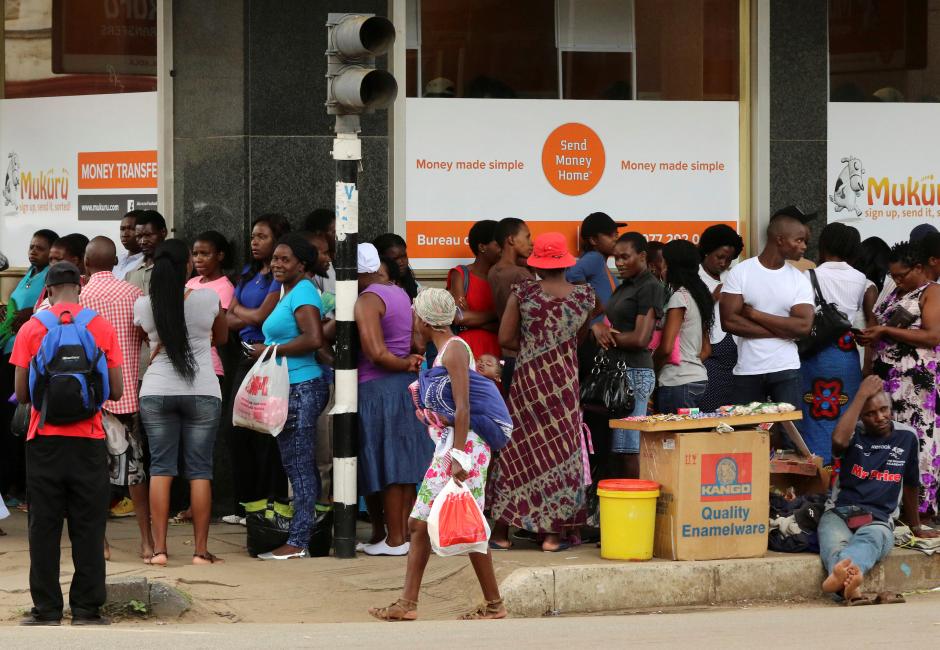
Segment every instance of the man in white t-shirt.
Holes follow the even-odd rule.
[[[795,340],[808,335],[812,326],[814,314],[814,297],[811,285],[803,274],[786,261],[800,259],[806,248],[806,228],[797,218],[783,215],[772,218],[767,231],[767,244],[758,256],[744,261],[731,269],[723,285],[720,303],[721,324],[724,330],[738,337],[738,360],[734,370],[734,394],[738,403],[770,400],[798,405],[800,398],[800,360]]]

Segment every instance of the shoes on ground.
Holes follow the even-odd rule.
[[[73,617],[70,625],[77,626],[111,625],[111,619],[107,617],[98,615],[100,616],[88,617]]]
[[[258,555],[257,558],[261,560],[287,560],[297,558],[304,558],[308,557],[308,553],[305,548],[300,551],[283,555],[278,555],[271,552],[263,553]]]
[[[221,522],[231,525],[239,525],[246,526],[246,518],[236,514],[232,514],[221,517]]]
[[[110,509],[110,516],[117,518],[132,516],[135,514],[133,501],[129,497],[125,497]]]
[[[404,556],[408,554],[410,547],[410,542],[406,542],[400,546],[392,547],[387,544],[386,539],[376,544],[365,545],[363,549],[364,553],[371,556]]]

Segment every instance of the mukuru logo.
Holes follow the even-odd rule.
[[[732,453],[730,454],[703,454],[701,468],[701,501],[721,501],[752,500],[752,455],[748,453]]]
[[[11,151],[7,156],[7,169],[4,177],[3,198],[4,206],[13,209],[7,214],[16,214],[22,212],[66,212],[71,210],[70,192],[71,188],[70,172],[64,167],[56,169],[52,167],[38,170],[22,167],[19,154]]]
[[[917,177],[909,175],[905,178],[895,178],[888,176],[866,175],[865,166],[857,156],[850,155],[841,158],[842,168],[836,180],[832,194],[828,197],[836,213],[847,211],[857,217],[865,216],[872,219],[887,218],[891,219],[902,218],[936,217],[934,206],[940,206],[940,185],[935,174],[927,174]]]

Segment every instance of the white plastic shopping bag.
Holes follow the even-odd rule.
[[[459,485],[452,478],[434,500],[428,520],[428,530],[433,551],[440,556],[450,556],[473,552],[484,554],[488,553],[488,544],[490,529],[482,512],[466,485]]]
[[[278,361],[276,354],[277,345],[266,348],[245,377],[235,397],[233,407],[233,425],[276,436],[282,431],[287,419],[290,388],[288,367],[286,360]]]

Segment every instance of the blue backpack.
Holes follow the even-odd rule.
[[[98,315],[94,310],[83,309],[73,316],[70,312],[64,312],[60,318],[50,311],[43,311],[32,316],[48,329],[42,341],[40,348],[30,364],[29,387],[33,407],[40,413],[39,428],[46,423],[61,425],[83,421],[94,416],[110,395],[107,361],[88,328],[89,323]]]

